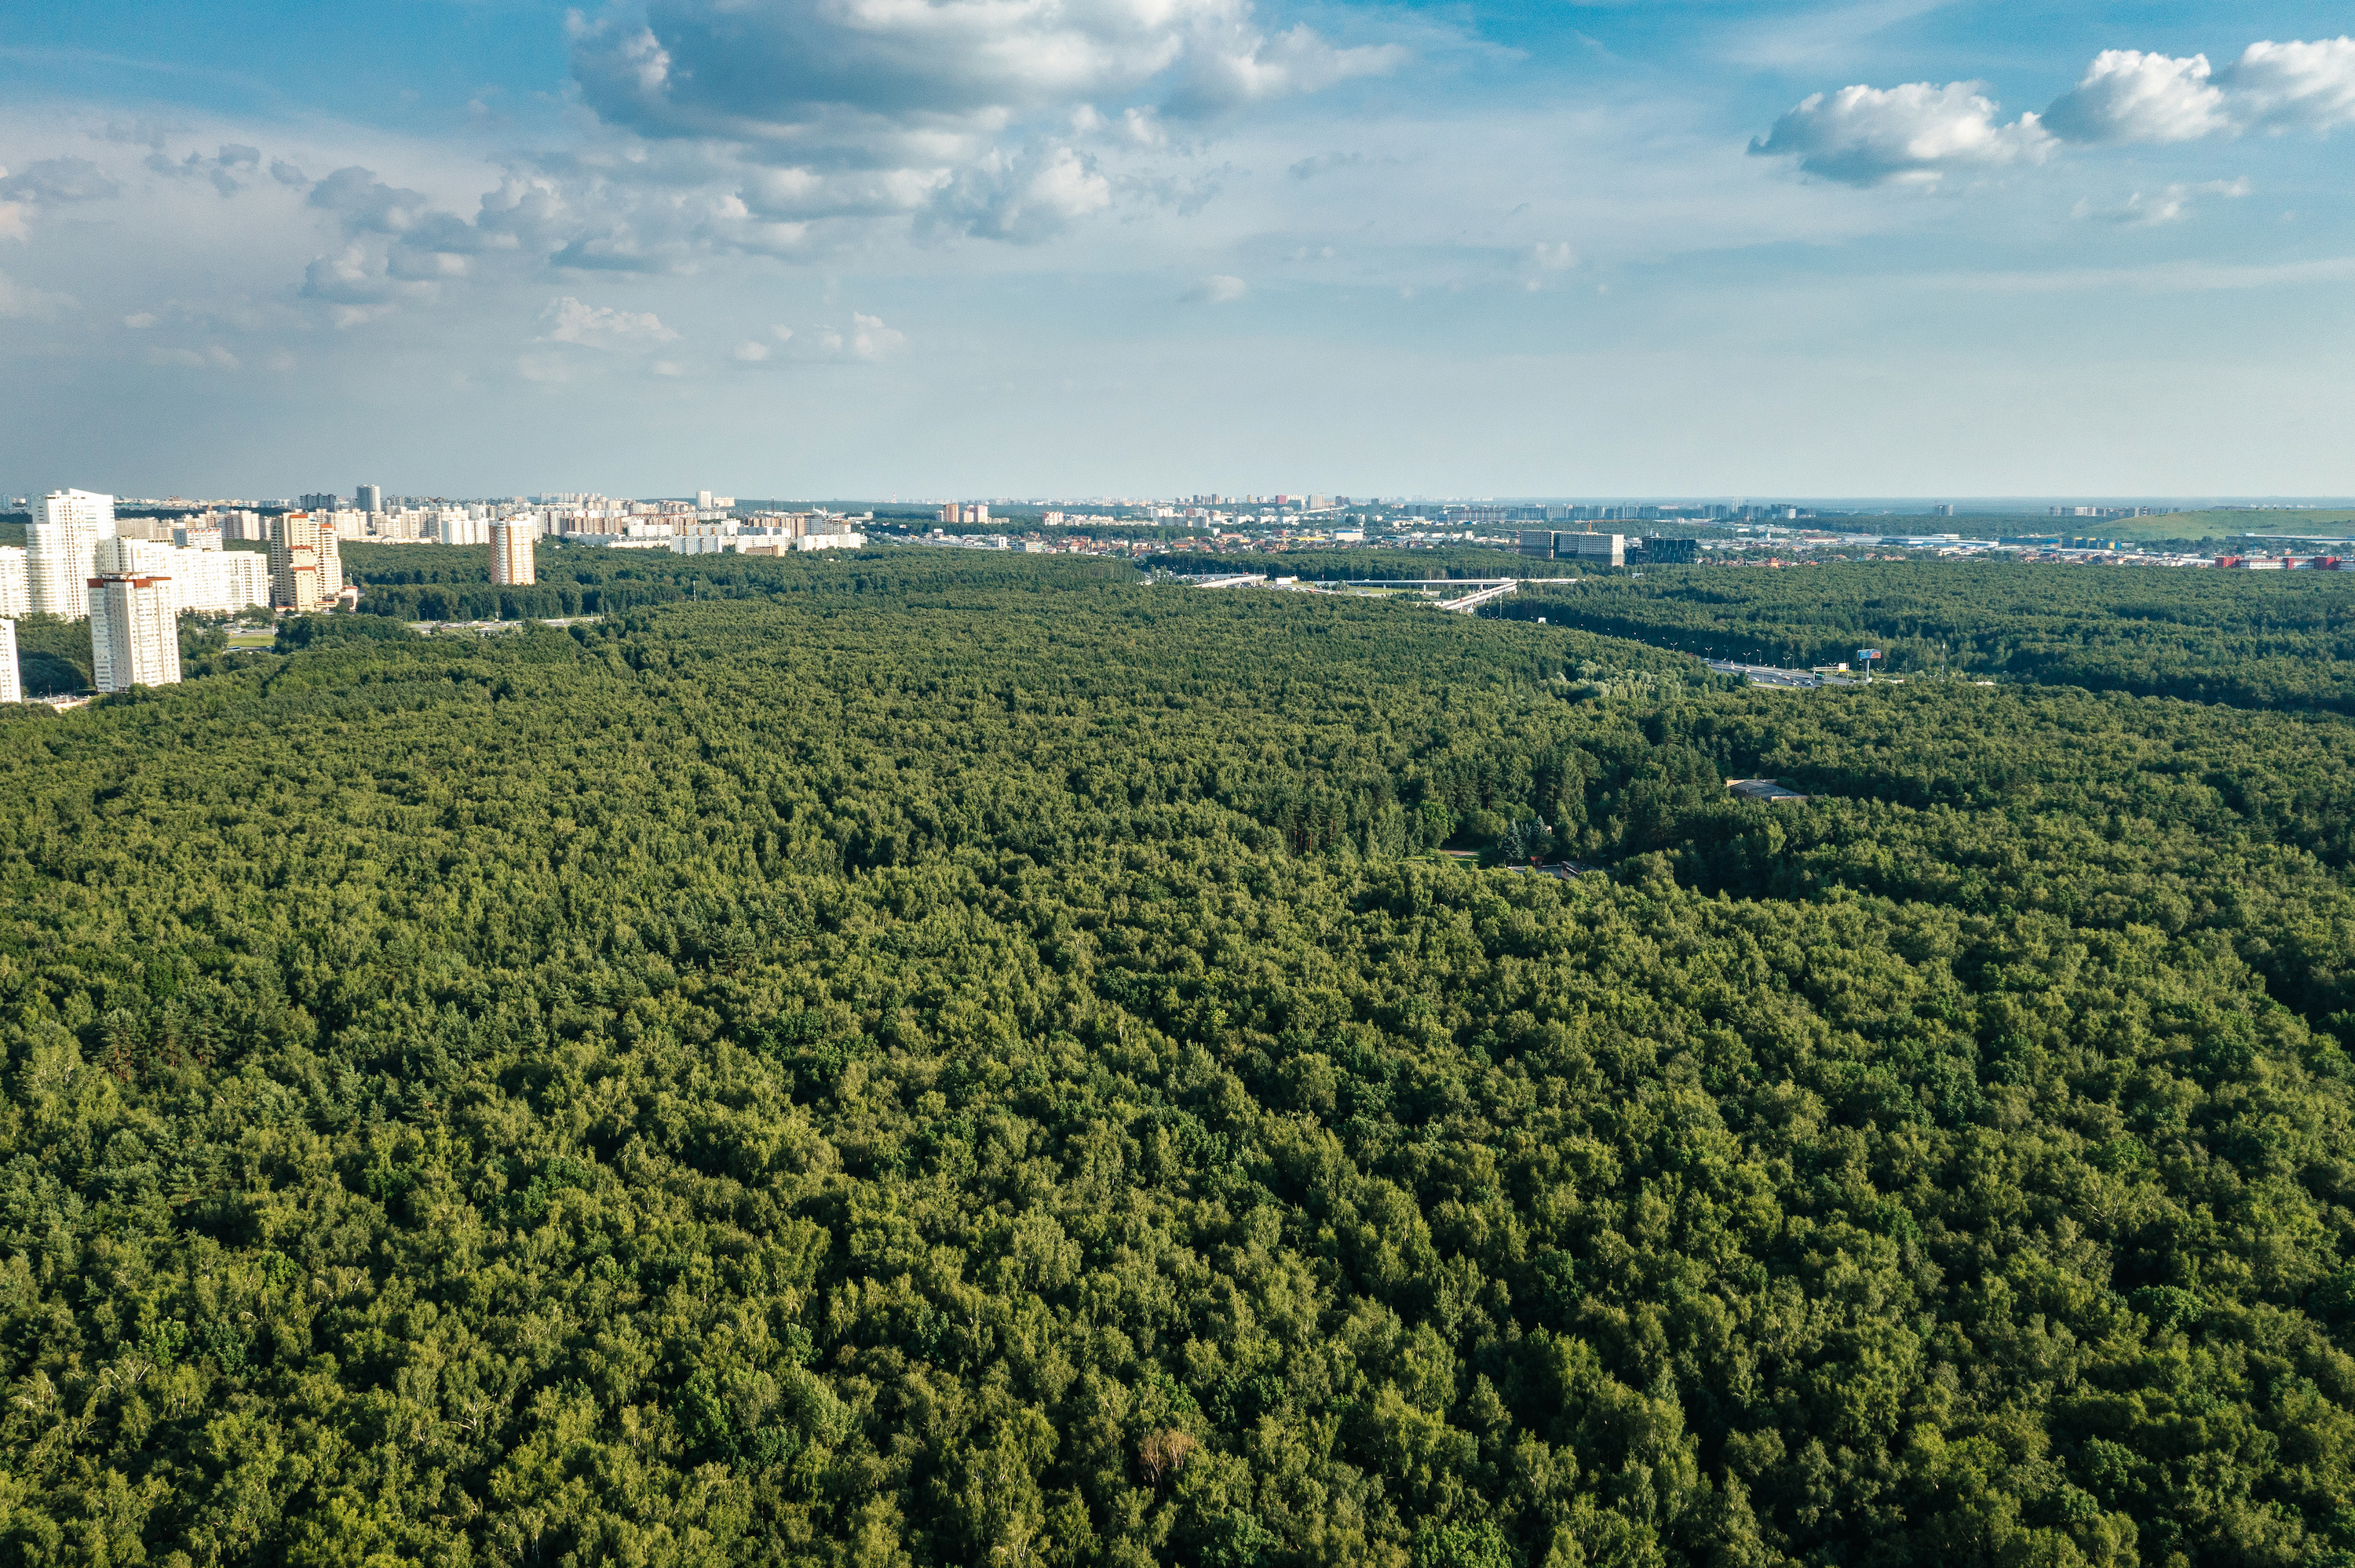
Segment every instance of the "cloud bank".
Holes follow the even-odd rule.
[[[1338,47],[1304,25],[1270,34],[1246,0],[655,0],[643,11],[576,25],[571,65],[585,102],[605,123],[648,140],[698,146],[705,177],[741,164],[744,216],[775,222],[900,215],[922,217],[925,228],[1032,243],[1112,206],[1113,189],[1085,142],[1145,148],[1165,143],[1164,120],[1203,128],[1250,106],[1395,69],[1406,57],[1396,45]],[[1098,104],[1119,98],[1140,99],[1108,115]]]
[[[2254,42],[2232,63],[2217,70],[2204,55],[2175,57],[2130,49],[2105,50],[2094,58],[2074,86],[2039,114],[2029,111],[2004,124],[1977,83],[1913,83],[1884,90],[1860,84],[1811,96],[1778,119],[1768,135],[1750,143],[1754,155],[1789,158],[1806,174],[1851,185],[1934,184],[1950,175],[2045,160],[2061,145],[2161,145],[2250,133],[2325,132],[2355,121],[2355,40],[2344,37],[2313,42]]]

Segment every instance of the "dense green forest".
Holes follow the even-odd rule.
[[[1136,580],[1135,568],[1114,559],[1028,561],[1019,555],[959,551],[946,567],[936,553],[900,546],[837,554],[831,561],[723,555],[695,556],[544,543],[536,554],[536,586],[511,588],[489,582],[489,547],[346,543],[340,551],[347,578],[362,586],[361,611],[403,622],[568,619],[680,602],[758,599],[781,595],[843,596],[868,602],[933,591],[947,584],[1042,588],[1048,585],[1088,586]]]
[[[1364,579],[1495,577],[1579,577],[1582,569],[1579,563],[1522,556],[1508,550],[1456,545],[1421,550],[1317,546],[1312,549],[1253,551],[1220,555],[1175,551],[1148,557],[1147,566],[1176,572],[1255,571],[1322,582]]]
[[[180,687],[0,717],[0,1026],[10,1092],[0,1110],[0,1560],[18,1563],[1513,1565],[2355,1564],[2354,726],[2058,683],[1751,693],[1641,642],[1396,602],[1135,586],[1090,563],[937,556],[754,563],[740,597],[620,609],[570,630],[419,639],[368,616],[293,622],[273,653],[218,653]],[[1608,871],[1567,880],[1457,864],[1436,849],[1580,855]],[[1775,808],[1729,800],[1722,779],[1766,772],[1815,797]]]
[[[1637,577],[1587,577],[1575,588],[1531,587],[1480,613],[1572,626],[1707,656],[1800,667],[1849,661],[1863,645],[1883,649],[1893,671],[1948,671],[2267,708],[2317,708],[2355,714],[2355,575],[2319,572],[2270,573],[2015,563],[1907,560],[1738,572],[1718,567],[1662,567]]]

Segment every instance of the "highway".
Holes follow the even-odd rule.
[[[1838,675],[1819,676],[1811,672],[1742,663],[1731,661],[1710,660],[1707,663],[1713,672],[1723,674],[1741,674],[1754,685],[1791,689],[1810,689],[1825,685],[1850,685],[1863,683]]]

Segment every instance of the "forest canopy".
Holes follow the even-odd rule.
[[[174,687],[0,722],[0,1024],[10,1091],[0,1111],[0,1556],[21,1563],[1517,1565],[2355,1563],[2355,1169],[2349,1160],[2355,944],[2348,721],[2078,685],[1933,682],[1788,694],[1737,690],[1684,655],[1596,630],[1319,596],[1212,593],[942,556],[751,564],[712,601],[617,606],[593,623],[490,636],[293,634]],[[1724,780],[1767,775],[1811,796],[1777,807],[1732,800]],[[2199,637],[2286,601],[2248,599],[2181,622]],[[1507,853],[1602,867],[1562,877],[1490,864]]]
[[[1851,662],[1861,646],[1881,649],[1891,671],[1962,673],[2265,708],[2317,708],[2355,715],[2355,597],[2344,574],[2059,566],[2042,563],[1913,560],[1814,566],[1802,570],[1728,570],[1722,567],[1657,567],[1638,577],[1586,577],[1574,588],[1536,583],[1481,613],[1505,619],[1540,619],[1704,656],[1800,667]]]

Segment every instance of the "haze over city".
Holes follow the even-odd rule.
[[[2322,496],[2343,493],[2345,291],[2355,257],[2341,175],[2355,79],[2342,14],[2319,6],[1654,5],[914,5],[665,1],[575,11],[551,5],[242,8],[235,28],[199,10],[124,3],[22,10],[0,51],[0,481],[13,495],[78,484],[121,494],[272,495],[365,471],[397,492],[496,495],[557,485],[636,494],[713,482],[756,496],[1165,494],[1326,486],[1397,495]]]

